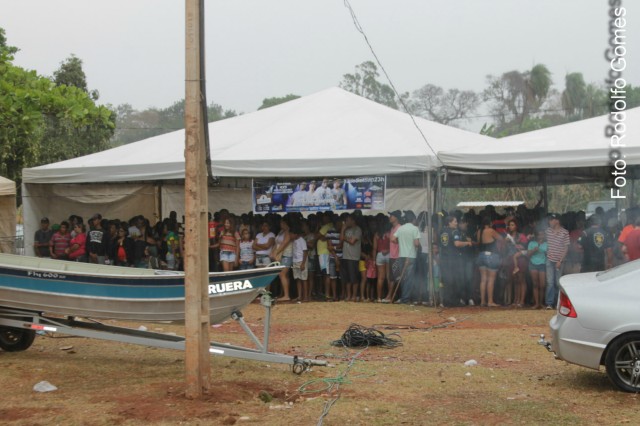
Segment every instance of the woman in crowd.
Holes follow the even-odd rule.
[[[239,245],[240,237],[236,229],[234,217],[229,216],[224,221],[224,229],[219,233],[217,246],[220,248],[220,261],[222,265],[223,271],[232,271],[239,262]]]
[[[268,266],[271,262],[271,252],[275,245],[275,235],[271,232],[269,222],[265,219],[261,225],[261,232],[256,235],[253,244],[253,249],[255,250],[256,258],[256,262],[255,260],[256,267],[260,268]]]
[[[290,224],[288,216],[284,216],[281,220],[280,225],[280,230],[275,239],[275,248],[272,252],[272,260],[277,261],[284,267],[279,274],[279,278],[283,288],[283,296],[279,299],[282,301],[290,301],[290,290],[289,271],[293,264],[293,255],[292,242],[290,232]]]
[[[534,309],[542,309],[543,305],[543,298],[545,293],[546,281],[546,263],[547,243],[545,239],[545,233],[543,229],[538,229],[536,232],[536,237],[534,241],[530,241],[527,248],[527,255],[529,258],[529,269],[533,285]]]
[[[505,238],[506,244],[506,253],[505,258],[507,282],[505,288],[504,300],[505,304],[511,304],[518,308],[522,308],[525,302],[526,290],[525,271],[526,273],[528,263],[527,258],[519,255],[527,248],[528,241],[526,236],[518,231],[518,226],[516,221],[512,219],[507,222],[507,233]]]
[[[377,271],[376,296],[378,302],[382,302],[382,297],[385,280],[389,282],[389,257],[390,243],[389,228],[390,228],[388,219],[383,215],[378,215],[376,218],[376,228],[373,239],[373,251],[375,254],[375,263]]]
[[[494,302],[494,288],[497,272],[501,263],[498,244],[503,238],[492,226],[491,217],[487,215],[482,220],[482,227],[478,231],[478,236],[477,240],[480,245],[480,251],[477,262],[480,272],[481,279],[480,284],[481,302],[481,306],[497,307],[499,305]],[[444,264],[443,267],[442,272],[444,272]]]
[[[84,224],[80,222],[75,224],[74,231],[75,236],[71,239],[69,247],[66,250],[69,260],[81,262],[87,262],[86,249],[86,228]]]
[[[134,244],[133,240],[129,237],[127,228],[126,227],[126,223],[122,223],[117,232],[117,237],[115,242],[116,248],[116,254],[114,259],[115,265],[120,266],[133,266],[134,248]]]

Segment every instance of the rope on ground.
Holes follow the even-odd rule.
[[[331,343],[334,346],[340,346],[354,348],[376,346],[380,346],[386,348],[394,348],[402,345],[400,337],[397,333],[393,333],[388,336],[374,328],[370,328],[355,324],[351,324],[339,340],[336,340]],[[398,336],[398,338],[388,337],[392,335]]]
[[[425,327],[420,327],[412,325],[404,324],[394,324],[386,323],[376,324],[372,325],[372,329],[399,330],[420,331],[430,331],[436,329],[445,328],[451,325],[459,323],[468,319],[470,317],[468,316],[461,319],[453,321],[449,321],[434,325]]]
[[[347,377],[357,358],[368,348],[366,347],[361,350],[352,356],[346,368],[341,374],[334,378],[322,378],[309,381],[300,386],[298,390],[300,393],[323,392],[330,392],[334,390],[338,393],[336,396],[330,400],[326,401],[321,414],[317,422],[317,426],[322,426],[324,418],[328,415],[331,408],[341,397],[341,390],[340,385],[350,383]],[[319,389],[312,390],[306,389],[318,383],[322,383],[327,385]]]

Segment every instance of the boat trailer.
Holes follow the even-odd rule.
[[[185,351],[185,337],[137,329],[109,325],[90,319],[79,320],[74,317],[59,318],[47,316],[41,312],[11,308],[0,306],[0,348],[8,352],[14,352],[26,350],[31,346],[37,333],[60,333],[74,336],[141,345],[151,347],[180,350]],[[265,307],[264,335],[262,341],[255,335],[246,323],[241,312],[236,310],[230,317],[240,324],[245,333],[255,343],[255,349],[213,342],[210,343],[209,353],[213,356],[222,356],[263,362],[289,364],[295,374],[301,374],[314,366],[327,366],[326,361],[268,352],[271,309],[273,301],[269,294],[262,294],[259,301]]]

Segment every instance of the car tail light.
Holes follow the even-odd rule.
[[[559,308],[559,313],[564,316],[572,318],[576,318],[577,314],[568,296],[563,292],[565,291],[560,291]]]

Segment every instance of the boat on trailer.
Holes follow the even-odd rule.
[[[184,321],[185,276],[183,272],[111,266],[5,254],[0,254],[0,306],[44,312],[59,315],[121,320],[173,322]],[[230,272],[210,273],[208,285],[210,323],[219,323],[229,318],[234,311],[240,310],[257,298],[281,271],[280,265],[265,268]]]
[[[63,261],[4,254],[0,254],[0,349],[13,352],[27,350],[33,342],[37,332],[61,333],[83,337],[162,348],[184,350],[187,341],[184,337],[100,323],[95,319],[160,322],[183,322],[185,317],[184,282],[185,277],[183,272],[131,268]],[[211,323],[220,323],[230,318],[238,322],[257,348],[250,348],[210,342],[209,354],[259,361],[289,364],[297,375],[315,365],[327,365],[326,361],[268,352],[272,299],[265,289],[282,270],[282,266],[270,266],[265,268],[209,274],[208,291]],[[253,333],[244,320],[241,310],[258,297],[265,308],[264,333],[262,341]]]

